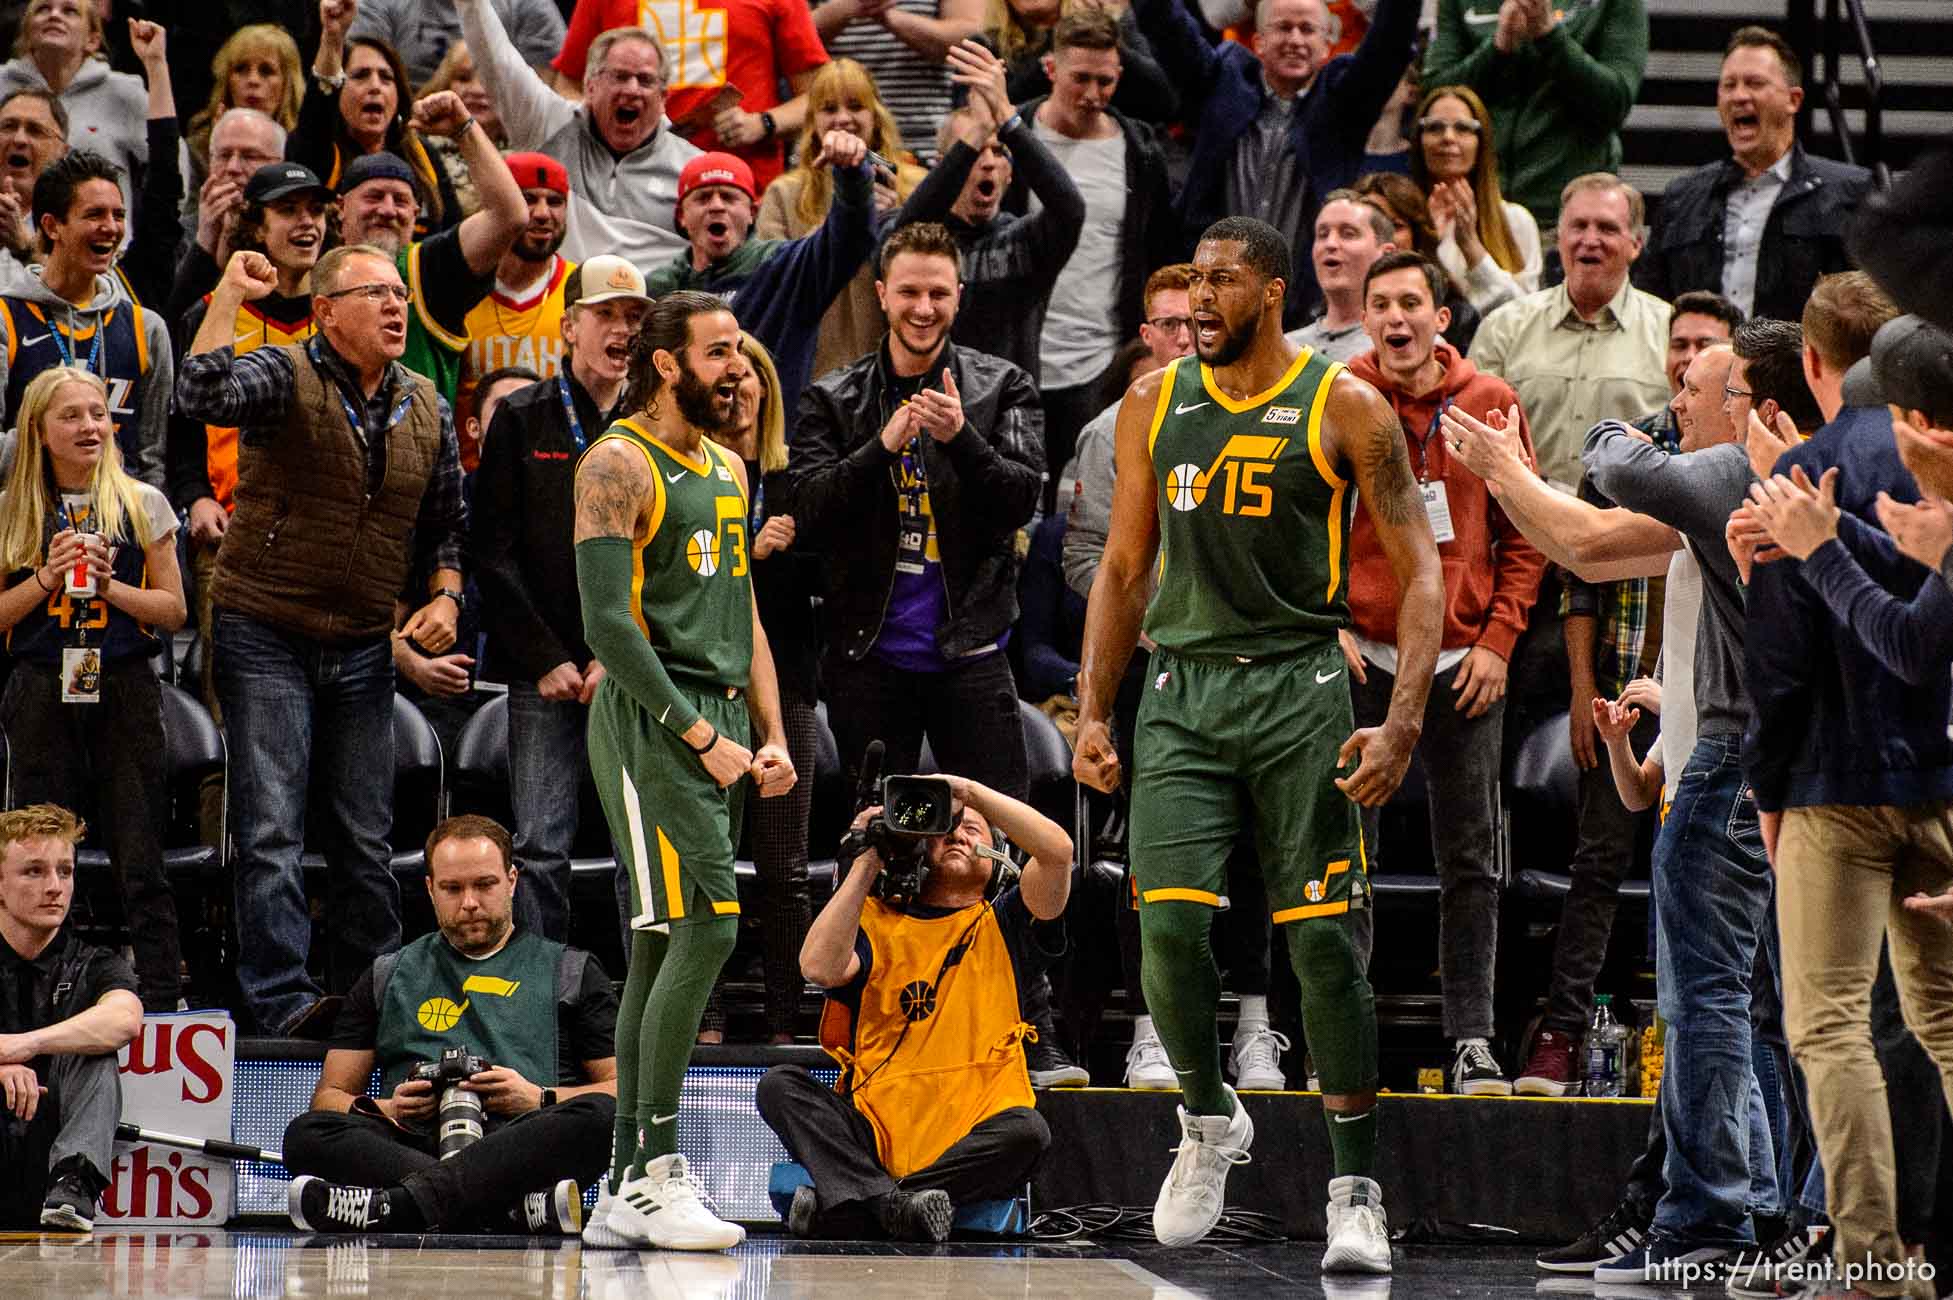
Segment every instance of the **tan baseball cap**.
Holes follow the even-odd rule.
[[[623,298],[632,298],[648,303],[652,301],[646,290],[644,277],[632,263],[622,257],[606,254],[593,257],[581,263],[565,281],[563,301],[565,309],[580,304],[593,304]]]

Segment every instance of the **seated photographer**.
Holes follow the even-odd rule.
[[[1072,843],[1061,826],[1017,800],[964,778],[890,778],[883,788],[889,815],[879,805],[860,812],[840,849],[846,878],[813,923],[800,953],[803,975],[830,992],[821,1021],[821,1043],[844,1067],[833,1091],[798,1066],[777,1066],[759,1081],[756,1101],[761,1115],[813,1181],[796,1192],[786,1224],[798,1236],[879,1230],[895,1239],[936,1242],[946,1239],[956,1205],[1017,1194],[1050,1142],[1050,1128],[1036,1112],[1023,1041],[1032,1030],[1019,1014],[1019,986],[1064,950],[1061,916],[1070,891]],[[1030,854],[1020,878],[990,898],[1006,858],[994,843],[1001,833]],[[889,823],[949,827],[948,833],[906,841]]]
[[[426,842],[427,885],[439,930],[377,959],[353,987],[339,1016],[310,1111],[292,1121],[284,1138],[291,1220],[303,1230],[322,1232],[470,1230],[577,1233],[582,1219],[580,1186],[599,1178],[610,1156],[615,1110],[615,998],[608,976],[590,954],[512,925],[517,878],[510,833],[489,818],[459,815],[436,826]],[[375,1066],[382,1072],[378,1098],[364,1095]]]

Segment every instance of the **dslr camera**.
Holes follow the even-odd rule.
[[[458,1154],[481,1139],[484,1131],[482,1102],[478,1094],[459,1087],[473,1076],[492,1068],[491,1063],[462,1047],[451,1047],[443,1050],[439,1060],[419,1062],[409,1072],[408,1079],[433,1083],[438,1099],[438,1156],[444,1160]]]
[[[956,822],[951,783],[941,776],[880,775],[884,749],[882,742],[873,741],[865,753],[857,792],[856,813],[880,803],[881,814],[844,837],[837,856],[843,871],[862,853],[873,849],[880,857],[885,868],[875,881],[873,893],[887,903],[903,905],[918,897],[928,871],[927,840],[950,833]]]

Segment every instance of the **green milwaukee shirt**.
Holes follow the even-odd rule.
[[[679,453],[631,419],[614,423],[603,437],[626,440],[644,454],[653,472],[654,499],[645,532],[632,538],[634,616],[659,660],[676,682],[707,688],[748,686],[753,650],[747,501],[736,472],[734,455],[707,439],[701,441],[697,459]]]
[[[1145,631],[1158,645],[1192,654],[1252,658],[1289,653],[1348,624],[1346,547],[1354,494],[1321,449],[1321,420],[1333,378],[1343,367],[1304,347],[1283,377],[1267,391],[1238,402],[1221,393],[1207,366],[1190,356],[1169,363],[1148,431],[1161,533],[1159,586],[1145,619]]]

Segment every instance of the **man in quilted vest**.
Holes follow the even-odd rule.
[[[299,855],[309,837],[326,849],[332,934],[325,983],[340,993],[380,954],[400,946],[399,895],[389,868],[394,753],[392,633],[396,598],[412,572],[430,572],[427,601],[405,621],[401,634],[432,655],[451,648],[460,607],[465,514],[453,417],[429,381],[399,364],[407,339],[408,294],[391,255],[373,246],[349,244],[323,256],[312,274],[315,338],[237,355],[231,332],[237,309],[276,288],[276,268],[258,252],[235,253],[184,360],[177,407],[187,418],[240,428],[235,511],[218,555],[215,582],[215,678],[229,737],[241,988],[261,1033],[321,1036],[337,1006],[306,971],[311,932]],[[307,788],[326,824],[307,834]]]

